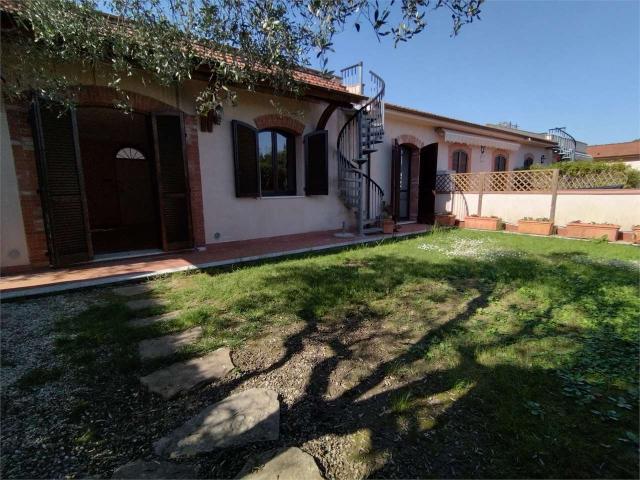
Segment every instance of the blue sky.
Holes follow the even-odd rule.
[[[481,21],[465,26],[457,37],[450,37],[451,23],[444,9],[430,13],[427,30],[407,43],[394,48],[388,37],[380,45],[371,31],[363,28],[359,34],[350,26],[334,40],[335,50],[329,58],[329,67],[337,71],[342,67],[363,60],[366,68],[374,70],[386,80],[388,101],[482,124],[511,120],[524,129],[541,132],[556,126],[565,127],[578,139],[593,144],[626,141],[640,137],[640,1],[488,1],[482,6]]]

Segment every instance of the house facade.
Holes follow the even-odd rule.
[[[116,93],[91,77],[80,89],[75,110],[62,115],[39,103],[2,105],[2,267],[6,271],[28,267],[59,266],[112,258],[122,254],[178,251],[225,242],[316,231],[349,229],[364,232],[381,218],[383,202],[391,206],[397,221],[433,221],[435,174],[446,171],[469,172],[513,169],[550,160],[555,143],[542,137],[511,132],[383,103],[384,82],[372,78],[373,91],[366,95],[361,85],[350,84],[346,68],[344,79],[328,79],[308,70],[303,73],[308,92],[302,99],[275,97],[268,92],[240,92],[238,106],[227,108],[219,126],[196,116],[195,97],[201,86],[195,79],[176,89],[154,87],[133,79],[126,87],[134,110],[129,115],[113,107]]]
[[[587,147],[587,151],[595,160],[609,162],[621,162],[635,169],[640,170],[640,139],[632,141],[608,144],[592,145]]]

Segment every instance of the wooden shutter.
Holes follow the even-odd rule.
[[[188,176],[187,174],[183,122],[180,114],[152,114],[152,120],[156,168],[158,183],[159,203],[163,245],[164,250],[172,250],[192,247],[191,219]]]
[[[50,105],[46,105],[35,99],[31,112],[31,116],[35,134],[38,164],[39,184],[51,265],[61,266],[92,259],[92,251],[78,140],[75,110],[64,111]]]
[[[259,197],[261,193],[260,186],[260,175],[258,157],[258,133],[257,129],[245,123],[235,120],[231,122],[232,126],[233,146],[235,173],[235,183],[236,197]]]
[[[401,158],[401,149],[396,140],[392,146],[391,175],[391,204],[394,218],[399,218],[400,212],[400,180]]]
[[[328,130],[322,130],[308,134],[304,137],[305,155],[305,191],[306,195],[328,195]]]

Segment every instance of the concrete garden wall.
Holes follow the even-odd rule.
[[[623,231],[630,231],[633,225],[640,225],[640,190],[575,190],[558,192],[556,203],[555,225],[565,225],[573,221],[619,224]],[[552,194],[522,193],[492,193],[483,195],[482,206],[482,216],[499,216],[505,223],[515,223],[525,217],[539,218],[550,217]],[[452,211],[458,219],[463,219],[465,215],[478,214],[479,193],[438,193],[436,197],[436,212]]]

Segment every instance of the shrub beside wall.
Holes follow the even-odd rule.
[[[640,188],[640,170],[637,170],[623,163],[578,161],[572,162],[560,162],[547,165],[532,165],[531,170],[552,169],[558,169],[561,176],[580,177],[586,176],[590,174],[605,173],[624,173],[627,178],[624,188]]]

